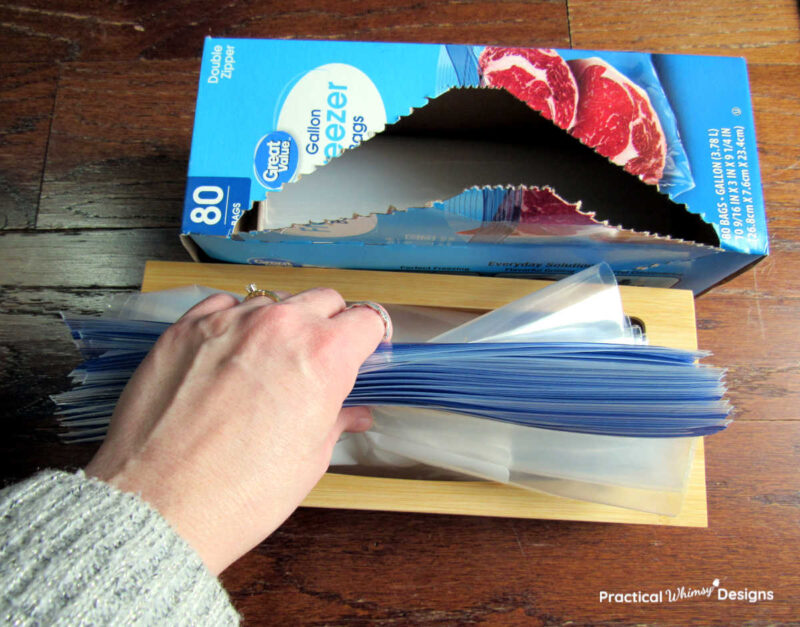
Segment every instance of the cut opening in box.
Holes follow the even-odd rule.
[[[503,188],[552,189],[558,197],[575,206],[574,224],[595,223],[717,247],[720,242],[712,226],[680,204],[603,157],[502,89],[452,89],[332,161],[272,194],[261,204],[256,228],[268,230],[426,207],[454,198],[471,189]]]

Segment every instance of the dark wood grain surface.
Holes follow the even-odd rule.
[[[66,373],[79,361],[56,312],[98,313],[111,296],[137,289],[145,259],[187,259],[176,237],[191,133],[199,53],[205,35],[549,45],[746,56],[749,65],[772,250],[770,258],[697,299],[700,346],[715,352],[714,363],[727,367],[736,421],[728,430],[707,440],[709,529],[688,529],[301,509],[268,540],[229,569],[222,578],[247,623],[360,625],[451,624],[530,625],[571,624],[797,624],[800,619],[800,330],[800,21],[796,2],[789,0],[676,1],[592,0],[390,2],[341,0],[250,2],[20,0],[0,5],[0,388],[0,470],[4,484],[45,466],[79,467],[92,455],[93,446],[62,446],[52,436],[52,408],[46,395],[66,389]],[[626,591],[708,586],[717,577],[726,588],[773,590],[775,601],[755,603],[693,599],[661,604],[600,605],[599,590]]]

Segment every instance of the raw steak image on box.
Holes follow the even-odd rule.
[[[510,193],[496,215],[495,220],[513,220],[516,224],[514,235],[550,235],[563,236],[576,235],[586,228],[599,225],[587,214],[580,211],[580,202],[572,203],[565,200],[549,187],[530,187]]]
[[[569,67],[562,57],[554,49],[511,48],[488,46],[482,52],[479,59],[479,66],[484,85],[505,89],[563,129],[569,129],[574,124],[578,101],[578,87]]]
[[[667,143],[659,118],[645,90],[600,58],[593,58],[565,61],[556,50],[489,46],[484,49],[479,58],[479,67],[484,85],[506,90],[601,154],[649,184],[657,185],[664,174]]]
[[[570,132],[576,137],[647,183],[657,185],[664,172],[666,152],[666,140],[658,117],[646,92],[599,57],[569,61],[569,65],[578,83],[579,93],[576,121]]]

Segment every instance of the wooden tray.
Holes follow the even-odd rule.
[[[304,506],[528,518],[635,523],[700,527],[707,526],[704,448],[699,437],[681,512],[674,518],[536,493],[496,483],[480,481],[430,481],[353,476],[327,473],[304,502]],[[295,292],[318,286],[334,287],[348,300],[372,300],[388,304],[419,305],[478,310],[494,309],[547,285],[547,281],[464,276],[306,268],[291,268],[222,264],[206,264],[150,261],[146,265],[142,288],[146,292],[197,284],[243,294],[248,283],[254,282],[261,288]],[[690,291],[669,289],[621,286],[621,291],[626,314],[642,322],[651,343],[691,350],[697,347],[693,296]]]

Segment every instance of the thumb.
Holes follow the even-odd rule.
[[[328,437],[327,444],[331,451],[341,435],[344,431],[355,433],[366,431],[372,426],[373,420],[372,414],[368,407],[364,406],[359,406],[341,409]]]

